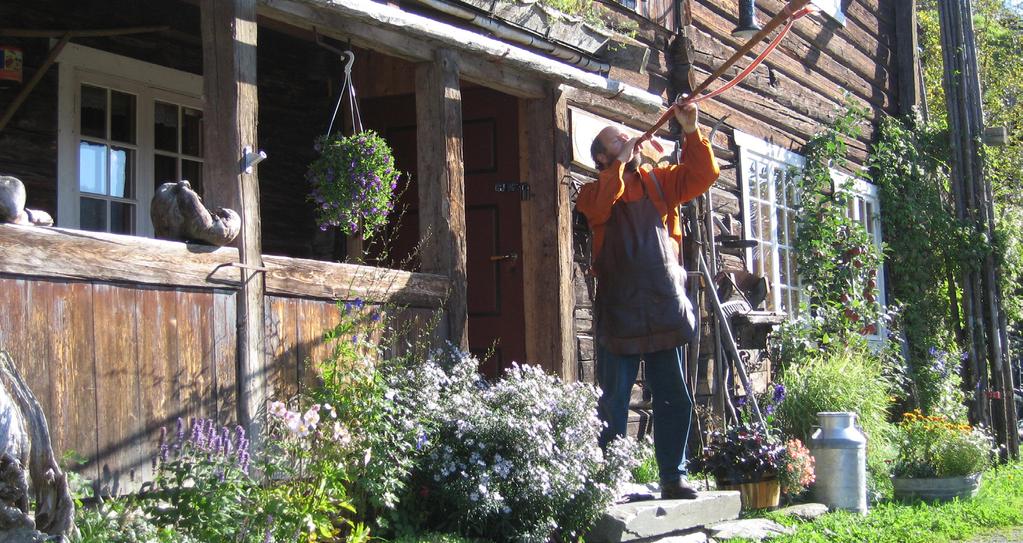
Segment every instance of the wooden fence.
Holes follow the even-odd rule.
[[[232,281],[237,251],[115,235],[0,225],[0,348],[9,351],[46,412],[57,454],[73,450],[86,461],[77,470],[98,481],[105,492],[121,492],[135,488],[151,475],[150,463],[162,425],[172,430],[177,418],[212,417],[225,424],[237,420],[237,282]],[[440,306],[449,287],[446,277],[349,265],[266,256],[266,337],[264,367],[267,377],[267,398],[290,397],[315,380],[305,361],[322,359],[330,353],[322,334],[341,320],[335,300],[361,298],[372,304],[400,307],[390,315],[408,335],[420,332]],[[410,338],[388,337],[396,348]]]

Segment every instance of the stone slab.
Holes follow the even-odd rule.
[[[760,541],[783,535],[789,535],[796,531],[792,528],[786,527],[767,519],[757,518],[753,519],[734,520],[710,526],[709,535],[717,540],[725,540],[737,538],[742,538],[755,541]]]
[[[739,493],[735,491],[702,492],[696,500],[655,500],[621,504],[611,507],[597,522],[585,539],[589,543],[615,543],[628,541],[655,540],[674,535],[679,535],[694,529],[732,519],[738,518],[740,507]]]
[[[786,507],[776,510],[775,513],[782,515],[788,516],[805,521],[810,521],[830,511],[826,505],[819,503],[806,503],[804,504],[799,504]]]

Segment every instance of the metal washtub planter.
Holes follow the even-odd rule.
[[[815,461],[816,482],[814,488],[816,499],[833,510],[840,509],[863,514],[867,513],[866,478],[866,447],[867,439],[856,425],[856,412],[822,412],[818,414],[819,427],[810,439],[810,449]]]
[[[897,500],[910,501],[917,499],[928,501],[943,502],[952,500],[956,498],[967,499],[974,497],[978,491],[981,478],[981,473],[966,475],[967,476],[934,478],[910,478],[892,477],[894,496]]]

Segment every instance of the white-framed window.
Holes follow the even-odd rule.
[[[800,286],[794,249],[796,221],[794,207],[798,197],[792,168],[801,169],[806,163],[802,156],[737,130],[734,137],[739,150],[740,185],[743,197],[743,224],[746,238],[757,242],[756,246],[747,250],[746,262],[749,272],[768,278],[771,289],[766,301],[767,310],[796,315],[800,299]],[[881,208],[878,188],[871,183],[836,170],[830,172],[836,189],[849,191],[847,214],[864,227],[878,251],[882,250]],[[878,301],[882,308],[886,306],[883,264],[876,274]],[[882,323],[874,323],[877,333],[867,335],[868,339],[879,340],[883,331]]]
[[[797,197],[793,168],[801,169],[806,162],[802,156],[737,130],[734,138],[739,149],[740,184],[743,196],[743,223],[746,239],[756,241],[756,246],[747,250],[746,263],[750,272],[767,278],[771,289],[765,301],[765,310],[793,315],[797,314],[800,298],[799,281],[794,247],[796,219],[794,209]]]
[[[202,77],[75,44],[68,44],[59,56],[58,123],[58,193],[57,226],[151,237],[153,229],[149,214],[149,204],[156,187],[163,182],[187,179],[201,193],[202,183]]]

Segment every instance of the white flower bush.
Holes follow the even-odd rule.
[[[402,428],[401,434],[415,436],[407,445],[415,459],[402,501],[395,505],[404,521],[478,537],[507,541],[547,541],[553,537],[563,540],[578,538],[614,498],[615,490],[636,463],[635,443],[628,439],[615,442],[604,455],[596,443],[602,425],[596,414],[597,390],[584,383],[565,383],[534,366],[514,365],[498,383],[487,383],[476,372],[479,362],[471,355],[451,350],[438,352],[423,363],[394,374],[388,378],[394,410],[401,418],[392,420]]]

